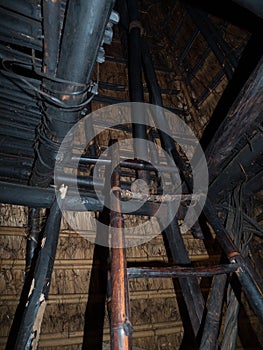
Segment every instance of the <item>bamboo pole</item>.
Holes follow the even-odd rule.
[[[202,337],[200,346],[200,350],[212,350],[217,349],[218,344],[217,343],[217,338],[219,333],[220,323],[222,312],[222,307],[224,294],[227,278],[227,274],[222,274],[214,277],[213,280],[210,295],[207,314],[206,316],[204,329]]]
[[[59,203],[55,200],[50,210],[50,213],[46,223],[45,232],[41,244],[41,248],[36,263],[35,269],[22,318],[15,343],[14,350],[27,350],[36,349],[38,344],[42,320],[50,287],[51,276],[53,269],[56,252],[61,221],[61,213]],[[60,202],[63,195],[58,194]]]
[[[28,221],[28,230],[27,234],[26,255],[26,274],[30,273],[31,266],[33,262],[35,254],[39,245],[39,237],[41,226],[41,216],[40,209],[38,208],[29,208]]]
[[[224,264],[206,267],[180,267],[176,266],[170,267],[148,267],[128,268],[128,278],[143,278],[147,277],[158,278],[176,278],[181,277],[179,278],[192,277],[209,277],[237,271],[238,265],[236,264]]]
[[[111,198],[110,227],[114,230],[111,230],[111,291],[112,289],[111,298],[111,337],[112,335],[111,344],[111,350],[131,350],[131,337],[132,329],[130,321],[130,309],[129,302],[128,281],[126,264],[126,254],[125,241],[122,224],[122,219],[120,201],[121,197],[120,192],[120,183],[119,166],[113,170],[111,185],[111,190],[112,194]],[[112,151],[112,157],[118,165],[119,157],[118,150]]]
[[[184,298],[190,317],[190,318],[195,335],[197,335],[202,321],[205,305],[201,290],[196,279],[194,278],[187,278],[183,279],[179,279],[180,286],[181,286]],[[172,257],[173,261],[178,264],[190,264],[190,260],[183,241],[181,235],[176,218],[174,218],[170,225],[164,230],[164,236],[166,237]],[[162,106],[162,98],[160,90],[153,65],[147,45],[146,41],[142,39],[141,41],[142,51],[142,57],[144,64],[144,70],[148,84],[149,91],[151,92],[151,98],[153,103],[159,106]],[[166,151],[175,161],[175,163],[179,163],[179,169],[182,164],[180,157],[176,154],[174,142],[162,132],[160,132],[160,136],[163,147]],[[162,127],[166,126],[168,131],[169,130],[166,119],[162,113],[158,113],[158,118],[155,118],[157,113],[153,113],[153,118],[154,116],[156,126],[162,130]]]

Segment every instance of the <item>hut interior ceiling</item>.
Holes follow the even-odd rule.
[[[0,267],[0,350],[60,349],[104,350],[247,349],[263,349],[263,139],[263,47],[262,43],[263,5],[261,0],[235,0],[231,1],[183,0],[0,0]],[[201,148],[205,165],[202,186],[208,170],[207,189],[203,203],[201,193],[194,191],[193,168],[197,143]],[[185,230],[184,221],[191,206],[198,209],[202,205],[197,221]],[[166,225],[162,218],[176,214]],[[127,247],[121,246],[124,235]],[[172,208],[179,202],[177,211]]]

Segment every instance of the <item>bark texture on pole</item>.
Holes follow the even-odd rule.
[[[130,313],[129,298],[126,256],[125,239],[123,229],[123,222],[120,202],[121,198],[119,167],[113,169],[111,185],[111,200],[110,223],[110,227],[114,230],[111,230],[111,259],[112,257],[111,266],[111,286],[112,290],[111,299],[111,350],[132,350],[131,341],[132,327],[130,321]],[[118,164],[119,160],[118,149],[112,152],[112,156]]]
[[[61,221],[61,213],[59,203],[55,200],[50,210],[41,244],[41,248],[37,259],[33,277],[26,304],[18,333],[14,350],[29,350],[37,348],[43,316],[45,309],[49,292],[52,274],[57,247]]]

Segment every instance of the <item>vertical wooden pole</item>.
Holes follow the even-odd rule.
[[[131,337],[132,329],[130,321],[130,310],[129,301],[128,282],[126,260],[125,238],[124,236],[121,209],[121,204],[120,179],[119,166],[113,169],[111,184],[111,209],[110,216],[111,238],[111,245],[112,247],[111,252],[112,256],[111,265],[112,292],[111,301],[111,334],[112,338],[111,345],[111,350],[131,350]],[[115,161],[113,164],[118,162],[119,159],[118,150],[112,151],[112,156]]]

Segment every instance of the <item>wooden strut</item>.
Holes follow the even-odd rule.
[[[112,171],[111,190],[111,198],[110,202],[111,206],[110,217],[111,254],[111,308],[110,312],[111,316],[111,350],[131,350],[131,341],[132,327],[130,321],[130,310],[129,301],[128,282],[126,262],[126,256],[125,241],[123,229],[123,224],[120,201],[121,200],[119,167],[117,167]],[[118,149],[112,151],[112,158],[118,162],[119,158]]]
[[[218,344],[217,344],[220,327],[220,322],[222,313],[222,309],[224,298],[224,293],[226,285],[227,279],[227,274],[222,274],[214,276],[210,293],[209,302],[207,308],[207,312],[205,320],[204,328],[200,345],[200,350],[213,349],[217,349]]]
[[[209,277],[229,273],[234,272],[238,269],[238,265],[233,263],[234,264],[225,264],[217,265],[209,267],[196,267],[198,268],[190,267],[182,267],[178,266],[164,267],[138,267],[128,268],[128,277],[131,278],[173,278],[177,278],[182,277],[180,278],[193,277]]]
[[[196,277],[179,278],[179,283],[182,290],[183,296],[190,318],[194,334],[197,336],[202,322],[205,306],[204,300],[200,286]],[[163,235],[168,244],[165,250],[170,251],[173,262],[179,265],[190,265],[191,261],[190,260],[182,237],[180,231],[178,223],[178,218],[174,218],[170,224],[163,231]],[[145,74],[149,83],[148,87],[152,95],[152,101],[155,105],[162,106],[162,98],[148,47],[146,41],[142,39],[141,41],[142,53],[142,57],[144,64]],[[160,136],[162,145],[171,158],[174,158],[172,152],[174,145],[171,141],[164,133],[160,132]],[[156,127],[162,130],[162,126],[166,125],[167,121],[162,113],[158,113],[158,118],[155,118]],[[172,203],[168,203],[168,208],[171,207]],[[166,129],[169,130],[168,124]],[[155,117],[155,113],[153,113],[153,117]]]
[[[251,266],[245,259],[239,251],[237,247],[231,239],[221,220],[217,217],[216,213],[209,199],[208,198],[204,207],[203,211],[208,221],[212,227],[216,235],[217,239],[228,258],[230,262],[237,263],[239,267],[236,272],[238,278],[249,303],[259,320],[263,323],[263,290],[262,283],[259,282],[260,280],[256,272],[252,270]]]
[[[33,277],[20,324],[15,344],[13,348],[15,350],[32,350],[37,349],[41,326],[45,309],[47,302],[52,274],[59,236],[61,221],[61,212],[60,208],[67,190],[61,187],[61,192],[58,192],[58,199],[53,202],[46,224],[40,250],[36,262]]]
[[[59,48],[60,23],[59,19],[60,13],[60,1],[47,0],[42,2],[43,19],[44,39],[44,46],[43,69],[44,73],[49,75],[49,77],[54,77],[57,63]],[[28,230],[27,241],[26,268],[26,276],[28,275],[39,245],[41,226],[41,212],[39,208],[33,208],[29,208],[28,221]],[[43,90],[47,82],[47,80],[43,78]],[[30,180],[30,184],[33,186],[35,185],[34,181]]]
[[[145,53],[144,49],[146,45],[142,41],[141,32],[141,28],[132,28],[129,33],[129,53],[128,57],[129,67],[129,89],[132,101],[139,102],[143,102],[144,99],[142,91],[141,69],[143,58],[144,64],[144,69],[148,67],[153,67],[151,63],[150,55]],[[203,297],[196,278],[181,278],[179,281],[190,316],[195,335],[197,335],[201,324],[204,308],[205,307]],[[190,263],[179,229],[177,220],[175,218],[163,234],[168,242],[174,263],[186,265]],[[146,75],[149,82],[148,87],[156,101],[152,101],[158,105],[162,105],[162,100],[154,70],[144,72]],[[129,21],[139,20],[139,12],[137,4],[135,1],[128,1],[128,14]],[[145,138],[146,130],[141,133],[141,129],[137,128],[133,130],[135,133],[135,137]],[[167,142],[161,143],[169,155],[170,145],[169,143],[164,137],[162,140]],[[121,20],[125,21],[126,17],[124,13],[121,13]],[[144,62],[148,57],[150,62]],[[118,5],[122,5],[120,1]],[[120,6],[122,10],[124,10],[122,6]],[[156,125],[158,128],[158,123]]]

